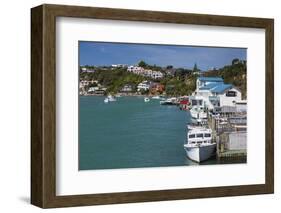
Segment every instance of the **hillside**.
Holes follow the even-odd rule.
[[[246,61],[242,61],[237,59],[234,59],[231,65],[228,65],[223,67],[219,69],[215,69],[210,71],[203,72],[203,76],[208,77],[217,77],[219,76],[223,78],[225,83],[229,83],[234,85],[236,87],[241,90],[243,99],[246,99],[247,97],[247,65]]]

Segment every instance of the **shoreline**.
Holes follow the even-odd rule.
[[[156,96],[162,96],[163,98],[167,98],[176,97],[174,98],[187,97],[185,96],[178,96],[162,95],[155,95],[147,94],[149,95],[135,94],[130,94],[118,93],[114,95],[112,95],[116,97],[116,95],[123,97],[148,97],[150,98]],[[83,95],[79,94],[79,96],[86,96],[84,97],[90,96],[105,97],[109,96],[108,95],[100,94],[91,94]]]

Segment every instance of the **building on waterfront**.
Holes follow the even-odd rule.
[[[79,85],[80,90],[81,89],[86,87],[87,86],[92,85],[90,84],[94,84],[98,85],[98,81],[92,80],[81,80],[80,78]]]
[[[236,101],[235,105],[238,112],[247,112],[247,100],[242,100],[240,101]]]
[[[121,88],[120,92],[125,93],[130,93],[134,91],[134,86],[130,84],[126,84]]]
[[[193,95],[198,99],[200,98],[203,102],[201,103],[206,107],[210,109],[213,109],[217,107],[228,106],[236,106],[236,102],[241,102],[241,91],[237,88],[235,87],[231,84],[225,84],[222,78],[220,77],[198,77],[196,83],[196,89]]]
[[[99,90],[99,87],[90,87],[87,92],[90,93],[95,93],[95,91]]]
[[[189,100],[185,99],[186,100],[181,100],[179,103],[179,108],[182,110],[188,110],[189,108]]]

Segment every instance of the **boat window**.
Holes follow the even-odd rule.
[[[203,137],[203,134],[196,134],[196,137]]]
[[[203,137],[211,137],[211,134],[207,133],[203,135],[205,136]]]
[[[195,134],[191,134],[190,136],[189,134],[189,138],[195,138]]]

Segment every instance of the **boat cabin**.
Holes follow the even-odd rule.
[[[187,141],[188,144],[200,145],[201,144],[207,144],[212,143],[212,134],[211,129],[210,129],[203,127],[192,127],[188,126]]]

